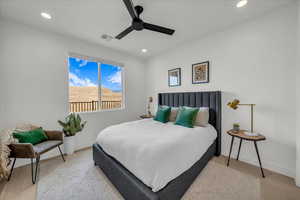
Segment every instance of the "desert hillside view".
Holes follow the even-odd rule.
[[[70,86],[69,89],[69,102],[83,102],[98,101],[98,87],[86,87]],[[122,99],[122,93],[118,92],[114,92],[107,88],[102,88],[101,93],[101,100],[104,101],[121,101]]]
[[[69,89],[69,94],[70,110],[71,112],[75,112],[94,111],[100,109],[104,109],[121,108],[122,94],[121,92],[114,92],[107,88],[102,88],[101,91],[101,101],[102,101],[101,105],[98,105],[98,87],[86,87],[74,86],[70,86]]]

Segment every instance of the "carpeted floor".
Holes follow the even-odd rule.
[[[99,168],[94,166],[93,162],[91,149],[81,151],[77,152],[73,155],[67,157],[65,164],[60,157],[47,160],[41,162],[39,183],[33,185],[31,182],[31,176],[30,165],[25,166],[15,169],[10,182],[0,182],[0,199],[3,200],[87,200],[122,200],[123,198],[109,181]],[[231,162],[230,167],[226,167],[226,157],[220,156],[212,159],[183,197],[183,200],[266,200],[300,200],[300,189],[295,186],[293,179],[267,170],[265,170],[266,178],[263,179],[258,168],[249,164],[233,160]]]
[[[119,200],[123,199],[111,184],[99,168],[94,166],[90,151],[85,151],[73,157],[69,157],[67,163],[62,163],[57,160],[51,166],[55,169],[48,169],[42,173],[38,184],[37,197],[38,200],[60,200],[65,199],[80,200],[84,199],[93,200]],[[188,200],[196,199],[215,200],[221,199],[226,200],[248,200],[259,199],[259,179],[227,167],[215,162],[210,162],[197,179],[185,195],[183,199]],[[241,190],[245,190],[241,194]]]
[[[123,199],[98,167],[94,166],[94,163],[92,159],[92,154],[91,150],[87,150],[78,153],[72,156],[68,156],[67,161],[63,164],[61,160],[57,160],[48,167],[47,171],[41,172],[40,178],[37,189],[37,199],[40,200],[72,200],[84,200],[82,199],[91,200],[119,200]]]
[[[260,185],[259,178],[254,177],[240,172],[236,170],[232,169],[218,163],[211,161],[200,174],[184,196],[183,200],[247,200],[254,200],[260,199]]]

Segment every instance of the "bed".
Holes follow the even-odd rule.
[[[150,119],[127,123],[126,129],[126,122],[123,126],[124,132],[129,133],[132,127],[133,136],[135,131],[139,126],[146,130],[152,127],[162,131],[166,136],[165,141],[172,140],[176,143],[179,153],[189,154],[191,158],[184,160],[184,163],[193,162],[185,171],[179,166],[174,166],[169,170],[173,172],[168,174],[167,169],[158,169],[152,172],[153,163],[159,163],[160,157],[153,157],[149,151],[148,156],[153,158],[152,163],[147,163],[147,155],[141,163],[135,162],[129,162],[134,158],[143,159],[143,157],[138,157],[138,154],[134,154],[129,160],[130,154],[125,154],[127,149],[125,148],[134,146],[135,141],[131,141],[131,144],[124,145],[119,147],[123,152],[116,148],[112,148],[109,145],[110,140],[101,140],[104,142],[98,142],[93,145],[93,157],[95,165],[99,166],[125,199],[132,200],[176,200],[181,198],[197,176],[213,156],[219,156],[221,151],[221,91],[215,92],[199,92],[177,93],[162,93],[158,94],[158,104],[176,107],[180,106],[201,107],[209,107],[209,114],[210,112],[209,122],[215,132],[214,138],[208,137],[211,141],[208,145],[199,141],[199,146],[195,145],[189,149],[193,149],[199,151],[204,151],[200,154],[196,154],[192,151],[185,151],[183,144],[180,148],[178,141],[182,140],[182,143],[188,142],[186,138],[182,137],[181,130],[176,132],[172,124],[167,124],[163,125]],[[144,137],[150,136],[148,146],[153,147],[157,142],[150,132],[143,131]],[[190,129],[190,138],[197,140],[196,135]],[[149,178],[151,173],[155,173],[158,180]],[[168,136],[172,133],[167,133],[169,129],[174,133],[174,139]],[[109,128],[116,131],[118,126]],[[140,150],[132,149],[131,152],[139,152]],[[147,152],[147,148],[143,148],[141,152]],[[161,162],[157,167],[164,165]],[[167,157],[162,158],[162,160],[167,160]],[[125,155],[118,157],[119,154]],[[198,132],[202,132],[199,128]],[[160,142],[164,142],[162,138]],[[160,148],[157,148],[158,153]]]

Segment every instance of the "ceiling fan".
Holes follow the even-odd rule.
[[[132,25],[126,29],[114,38],[121,40],[119,39],[121,39],[134,30],[139,31],[146,29],[152,31],[158,32],[166,34],[171,35],[175,32],[175,30],[152,24],[144,22],[140,17],[140,15],[143,11],[143,7],[138,5],[134,7],[132,0],[123,0],[123,1],[126,6],[128,11],[132,18]]]

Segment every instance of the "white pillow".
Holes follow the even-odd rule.
[[[171,112],[169,117],[169,121],[171,122],[175,122],[176,120],[176,119],[178,112],[179,108],[177,107],[171,107]]]
[[[27,123],[20,123],[18,124],[17,124],[15,129],[14,132],[23,132],[30,131],[41,127],[37,126]]]
[[[195,126],[200,126],[204,127],[208,125],[209,123],[209,108],[207,107],[200,107],[195,122]]]

